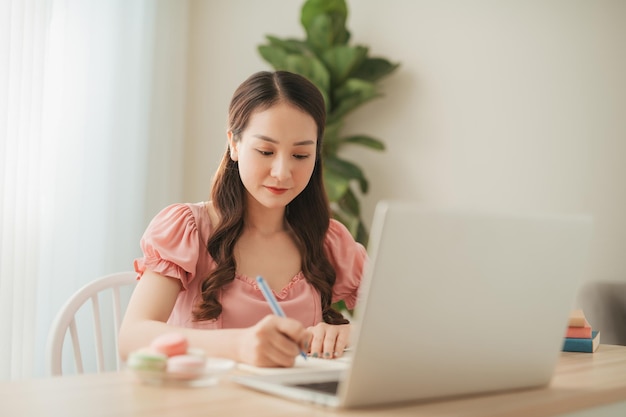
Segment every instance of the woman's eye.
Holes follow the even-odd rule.
[[[310,156],[307,154],[294,154],[293,157],[299,160],[308,158]]]
[[[274,153],[271,151],[266,151],[258,149],[257,151],[263,156],[270,156]]]

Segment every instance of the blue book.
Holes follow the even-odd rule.
[[[575,338],[564,338],[564,344],[562,350],[566,352],[582,352],[591,353],[595,352],[598,347],[600,343],[600,331],[592,331],[592,337],[587,339]]]

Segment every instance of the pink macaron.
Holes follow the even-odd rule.
[[[205,369],[206,364],[206,360],[197,356],[184,354],[186,355],[179,355],[168,358],[167,363],[167,372],[172,378],[181,379],[193,379],[202,375]]]
[[[186,337],[179,333],[172,332],[170,333],[163,334],[155,338],[150,345],[150,348],[156,351],[164,354],[169,357],[186,354],[189,345]]]

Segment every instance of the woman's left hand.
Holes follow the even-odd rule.
[[[351,327],[350,324],[336,325],[327,324],[323,321],[306,329],[311,333],[312,337],[309,345],[310,347],[309,352],[312,357],[318,357],[326,359],[336,358],[342,356],[345,349],[349,344]]]

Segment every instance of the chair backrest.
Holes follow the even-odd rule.
[[[127,286],[135,286],[137,273],[129,271],[116,273],[101,277],[86,285],[73,294],[57,314],[51,325],[46,346],[46,357],[49,373],[54,376],[63,374],[63,349],[68,329],[71,339],[76,373],[85,373],[83,362],[84,357],[81,350],[81,340],[86,340],[78,334],[86,331],[81,327],[77,326],[77,312],[84,310],[89,311],[86,305],[91,300],[91,315],[93,319],[94,345],[97,367],[97,372],[105,372],[105,353],[103,337],[103,328],[113,326],[112,334],[115,358],[115,369],[120,370],[120,360],[117,347],[117,337],[122,318],[122,293],[120,289]],[[100,295],[105,297],[107,292],[111,295],[110,304],[104,299],[105,303],[101,308]],[[86,309],[81,309],[84,305]]]

